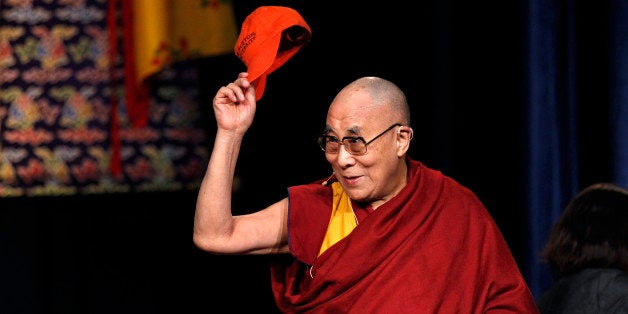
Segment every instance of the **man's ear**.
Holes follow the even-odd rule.
[[[398,155],[400,155],[400,156],[404,154],[408,151],[411,140],[413,137],[413,133],[414,133],[412,128],[408,126],[400,126],[397,130]]]

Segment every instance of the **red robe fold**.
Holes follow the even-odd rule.
[[[278,306],[283,312],[337,313],[539,313],[535,302],[500,231],[479,199],[469,190],[450,178],[415,161],[409,159],[409,183],[399,194],[366,217],[350,234],[316,258],[330,218],[332,198],[332,187],[321,185],[322,180],[310,184],[291,187],[289,191],[289,243],[292,255],[281,256],[274,260],[271,269],[272,289]]]

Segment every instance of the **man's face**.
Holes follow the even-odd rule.
[[[369,204],[375,208],[395,195],[401,189],[396,186],[399,157],[396,142],[399,126],[395,125],[400,121],[391,121],[392,114],[386,112],[385,107],[372,104],[368,94],[357,91],[345,94],[339,94],[330,107],[327,118],[327,128],[324,134],[338,141],[345,140],[336,152],[325,152],[327,160],[331,165],[337,179],[341,184],[351,199]],[[345,146],[345,142],[357,141],[367,142],[366,151],[363,155],[350,153]]]

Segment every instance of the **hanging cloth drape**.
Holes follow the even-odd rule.
[[[124,76],[125,106],[130,127],[145,127],[148,122],[150,99],[150,77],[164,68],[176,62],[196,58],[217,56],[231,53],[237,37],[237,28],[231,0],[121,0],[119,6],[116,0],[109,0],[109,28],[112,35],[110,42],[112,54],[110,54],[111,66],[115,68],[118,35],[122,37],[122,51],[124,66]],[[117,110],[118,100],[113,92],[112,102],[111,125],[112,155],[110,169],[114,175],[119,175],[121,171],[120,144]],[[121,12],[121,33],[117,32],[118,27],[115,15],[118,8]]]
[[[613,137],[613,150],[614,182],[624,188],[628,188],[628,39],[628,1],[622,0],[615,0],[611,2],[611,11],[613,14],[611,17],[611,55],[609,55],[612,85],[611,90],[610,126],[614,130]]]
[[[124,57],[125,65],[125,87],[129,122],[136,127],[144,127],[148,120],[148,113],[150,86],[147,80],[150,76],[160,71],[163,67],[178,61],[194,58],[212,56],[230,53],[237,37],[237,31],[234,12],[230,1],[169,0],[123,0],[128,4],[123,6],[125,49]]]
[[[532,293],[537,296],[552,283],[548,266],[540,264],[539,252],[546,240],[552,225],[559,215],[567,199],[576,192],[578,185],[578,176],[577,131],[574,126],[576,118],[575,103],[574,43],[573,8],[568,5],[565,12],[554,2],[532,0],[528,1],[528,40],[527,44],[528,70],[527,138],[528,142],[527,171],[527,188],[529,239],[525,275]]]
[[[537,297],[550,286],[553,280],[548,266],[540,261],[540,253],[554,224],[568,202],[583,186],[594,182],[583,182],[586,159],[603,151],[587,151],[581,146],[587,138],[579,137],[586,126],[581,121],[590,119],[586,114],[589,105],[578,95],[579,91],[593,88],[584,84],[586,50],[591,47],[586,46],[579,23],[596,15],[587,11],[583,3],[575,1],[556,2],[537,0],[528,0],[527,33],[527,80],[528,84],[527,99],[527,135],[528,155],[525,163],[528,167],[527,173],[528,243],[524,274],[533,293]],[[594,104],[600,108],[608,108],[608,130],[603,130],[604,137],[597,139],[606,145],[607,139],[612,155],[601,159],[611,161],[612,181],[625,188],[628,184],[628,45],[626,39],[628,35],[628,3],[624,0],[614,0],[609,3],[608,11],[610,23],[604,25],[602,31],[610,33],[609,68],[599,72],[609,74],[609,88],[598,95],[599,102],[605,102],[604,92],[611,94],[610,103]],[[605,64],[595,59],[596,63]]]

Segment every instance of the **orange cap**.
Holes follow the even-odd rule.
[[[282,6],[261,6],[254,10],[244,21],[234,48],[235,55],[242,60],[247,67],[249,81],[254,85],[256,93],[256,100],[260,99],[264,93],[267,76],[281,66],[297,52],[311,38],[311,29],[298,12],[294,9]]]

